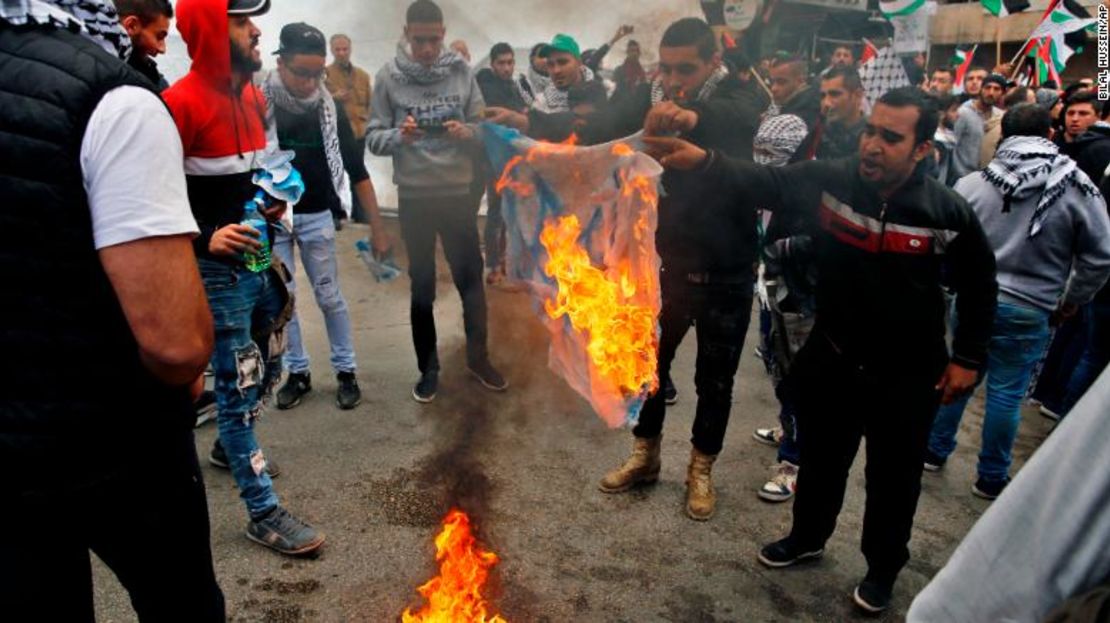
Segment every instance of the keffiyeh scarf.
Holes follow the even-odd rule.
[[[345,213],[350,214],[350,189],[349,178],[345,170],[338,135],[338,127],[336,106],[334,101],[325,91],[322,83],[310,98],[296,98],[282,83],[279,72],[273,71],[262,81],[261,88],[267,103],[267,127],[276,128],[275,107],[291,114],[302,115],[315,111],[318,115],[328,167],[334,188]]]
[[[1098,191],[1085,176],[1079,176],[1076,162],[1067,156],[1060,154],[1057,146],[1045,138],[1025,136],[1014,136],[1006,139],[1000,144],[993,160],[981,174],[985,180],[1001,192],[1005,202],[1041,194],[1029,225],[1029,238],[1034,237],[1040,232],[1048,211],[1070,190],[1074,188],[1087,197],[1097,196]]]
[[[397,53],[391,64],[391,75],[398,83],[426,85],[434,84],[443,80],[460,64],[464,67],[468,67],[466,60],[459,53],[446,48],[431,66],[426,66],[412,59],[403,42],[398,44]]]
[[[112,2],[105,0],[0,0],[0,20],[18,26],[30,24],[63,29],[82,34],[99,45],[109,53],[126,62],[131,54],[131,41],[119,22],[118,14]]]
[[[686,98],[690,101],[705,102],[713,95],[719,86],[729,75],[728,70],[722,66],[716,69],[703,84],[694,98]],[[652,82],[651,95],[652,106],[658,104],[666,100],[666,93],[661,78],[657,78]]]

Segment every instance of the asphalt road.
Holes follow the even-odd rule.
[[[506,395],[489,394],[463,372],[461,307],[446,271],[441,265],[436,315],[444,370],[436,402],[419,406],[409,395],[417,374],[410,338],[407,278],[377,285],[353,252],[353,244],[366,230],[349,227],[339,234],[342,288],[352,312],[364,401],[353,411],[338,411],[322,317],[306,288],[301,287],[302,324],[313,363],[314,392],[295,410],[270,412],[257,431],[263,445],[284,471],[275,484],[284,505],[328,534],[324,553],[314,560],[286,559],[245,539],[246,515],[230,475],[205,464],[216,570],[227,599],[229,620],[248,622],[351,621],[392,622],[405,607],[421,605],[415,588],[435,574],[433,538],[447,509],[457,505],[471,514],[483,543],[502,557],[487,592],[496,610],[510,622],[610,622],[840,621],[856,619],[849,594],[866,569],[858,548],[863,506],[862,450],[851,475],[844,512],[822,562],[796,569],[769,571],[755,561],[760,546],[786,534],[791,506],[762,503],[754,493],[767,478],[776,453],[750,439],[753,428],[773,423],[778,408],[761,363],[750,354],[756,339],[754,321],[738,376],[729,433],[714,472],[719,499],[717,517],[706,523],[691,522],[682,511],[693,401],[694,339],[688,338],[679,353],[673,374],[681,395],[665,426],[662,480],[652,488],[612,497],[598,492],[595,481],[628,453],[631,435],[625,430],[610,430],[546,366],[546,338],[526,295],[489,290],[491,356],[513,385]],[[938,570],[988,504],[970,495],[982,415],[978,398],[963,421],[959,448],[941,475],[926,475],[911,548],[912,559],[897,583],[894,609],[883,621],[902,620],[912,598]],[[94,560],[98,621],[122,623],[135,620],[124,590],[100,562]],[[1048,432],[1051,424],[1027,408],[1015,452],[1021,464]],[[197,449],[204,459],[216,435],[211,423],[197,431]],[[173,551],[173,535],[151,546]]]

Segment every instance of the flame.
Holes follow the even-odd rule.
[[[445,518],[442,531],[435,538],[436,558],[440,565],[440,574],[418,588],[418,592],[429,602],[416,613],[407,608],[402,615],[402,623],[508,623],[499,615],[488,615],[489,605],[480,593],[492,568],[500,561],[495,553],[483,550],[477,543],[471,531],[469,516],[459,510],[451,510]]]
[[[626,258],[608,272],[593,266],[587,253],[577,241],[583,230],[576,215],[571,215],[547,221],[540,235],[540,241],[548,253],[549,259],[544,267],[545,273],[556,280],[558,288],[555,299],[545,300],[545,311],[553,319],[568,317],[574,329],[587,335],[587,353],[598,373],[613,389],[622,394],[635,395],[647,388],[651,391],[657,390],[657,341],[655,313],[651,306],[630,301],[641,287],[634,278],[631,264]],[[648,228],[646,222],[639,222],[636,229],[637,237],[642,239]],[[633,186],[626,186],[626,192],[638,192]]]

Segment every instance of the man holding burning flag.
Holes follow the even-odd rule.
[[[722,447],[731,407],[733,381],[750,317],[757,246],[754,214],[735,215],[727,199],[707,195],[700,184],[675,174],[663,177],[666,196],[660,200],[657,246],[663,262],[661,281],[663,299],[658,377],[666,379],[677,348],[692,324],[697,324],[698,351],[696,381],[699,397],[692,433],[691,461],[688,469],[686,511],[692,519],[707,520],[714,514],[715,496],[711,482],[711,467]],[[724,67],[711,29],[703,20],[687,18],[669,25],[660,44],[660,76],[652,84],[643,84],[581,131],[586,143],[628,135],[643,127],[649,134],[679,134],[698,144],[748,159],[759,112],[758,103]],[[599,488],[606,493],[621,493],[636,485],[654,482],[659,475],[661,435],[665,413],[664,394],[660,390],[646,401],[634,432],[634,448],[626,463],[603,477]]]
[[[791,535],[762,549],[758,560],[770,568],[780,568],[821,557],[842,505],[848,474],[862,437],[867,437],[867,496],[861,545],[870,570],[852,594],[857,605],[868,613],[887,609],[896,577],[909,558],[908,544],[919,495],[925,447],[936,408],[971,390],[985,361],[997,290],[994,256],[979,221],[963,199],[924,174],[921,163],[931,152],[938,114],[924,94],[913,88],[899,88],[879,97],[864,131],[856,158],[805,162],[778,169],[755,166],[674,138],[646,139],[668,169],[693,170],[692,180],[739,204],[750,196],[778,210],[814,212],[819,223],[816,245],[819,270],[816,292],[816,325],[786,381],[794,385],[799,426],[803,427],[801,464]],[[943,272],[956,292],[958,322],[951,358],[945,344],[945,304],[940,283]]]

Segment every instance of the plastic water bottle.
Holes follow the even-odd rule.
[[[268,233],[268,223],[261,211],[269,206],[268,196],[265,191],[259,190],[252,199],[245,204],[244,217],[240,224],[252,227],[260,233],[258,240],[261,246],[257,251],[247,251],[244,255],[244,263],[247,269],[257,273],[269,269],[272,263],[271,254],[271,245]]]
[[[401,274],[401,270],[396,264],[393,259],[391,249],[381,261],[375,258],[371,245],[367,239],[361,239],[355,242],[355,246],[359,256],[369,269],[377,282],[388,282],[394,280]]]

